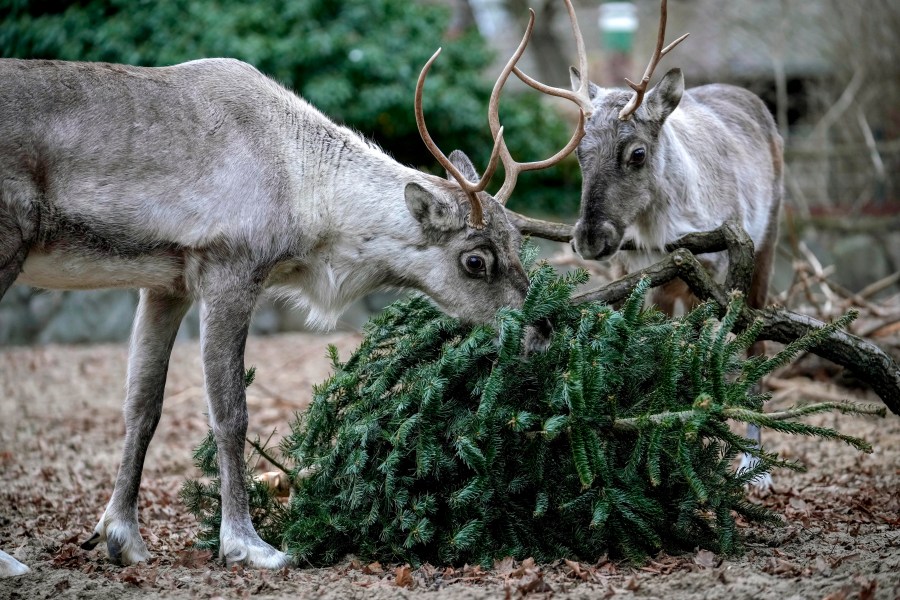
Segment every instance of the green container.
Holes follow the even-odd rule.
[[[607,30],[602,32],[602,41],[604,49],[612,51],[626,53],[630,52],[633,46],[634,36],[634,32],[630,31],[623,31]]]

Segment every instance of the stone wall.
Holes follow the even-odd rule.
[[[0,346],[54,343],[74,344],[124,341],[128,338],[138,301],[138,292],[130,290],[55,291],[38,290],[24,286],[13,286],[0,302]],[[263,298],[258,306],[251,322],[251,334],[262,335],[280,332],[308,330],[305,311]],[[377,293],[369,296],[351,306],[341,318],[337,328],[345,330],[359,330],[369,317],[400,296],[395,293]],[[193,306],[185,318],[178,335],[181,340],[199,336],[199,307]]]
[[[128,338],[137,302],[137,292],[118,290],[81,291],[77,292],[40,291],[15,285],[0,302],[0,346],[51,343],[89,343],[122,341]],[[854,231],[848,227],[837,227],[832,223],[826,227],[805,226],[800,236],[824,266],[834,265],[835,269],[830,278],[849,290],[858,291],[867,285],[900,270],[900,227],[884,227],[876,221],[870,231]],[[261,334],[307,330],[304,311],[265,299],[260,302],[251,324],[251,334]],[[370,316],[398,297],[397,293],[374,294],[355,304],[344,314],[339,324],[341,330],[358,330]],[[772,292],[783,290],[792,282],[793,271],[789,254],[791,245],[788,227],[782,226],[781,250],[776,262],[776,272],[772,285]],[[181,339],[197,337],[200,328],[196,305],[186,317],[179,332]],[[900,289],[896,285],[882,292],[882,296],[897,293]],[[546,256],[553,253],[549,243],[542,253]]]

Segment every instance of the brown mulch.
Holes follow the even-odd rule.
[[[212,555],[191,548],[197,525],[177,498],[183,480],[196,475],[189,454],[207,430],[198,344],[187,342],[176,345],[171,364],[163,417],[147,458],[140,505],[142,532],[154,557],[148,564],[123,568],[109,564],[102,551],[85,552],[77,545],[88,537],[111,493],[122,444],[122,399],[127,345],[19,348],[0,350],[0,548],[30,564],[31,574],[0,581],[0,599],[75,597],[108,598],[164,597],[379,598],[422,596],[445,598],[607,598],[611,597],[738,598],[900,598],[900,418],[891,414],[885,419],[821,415],[809,420],[866,438],[876,450],[865,456],[842,444],[764,433],[766,446],[808,466],[807,473],[775,473],[775,491],[756,499],[784,515],[785,525],[777,529],[743,525],[748,549],[742,557],[720,557],[702,549],[681,557],[661,554],[640,567],[602,557],[590,562],[560,561],[550,564],[505,559],[486,570],[476,566],[362,564],[352,557],[329,569],[299,568],[273,572],[223,567]],[[287,430],[293,413],[308,404],[312,386],[327,376],[326,343],[336,343],[345,357],[361,338],[354,334],[313,335],[295,334],[249,340],[246,364],[257,366],[257,380],[248,391],[252,436]],[[862,401],[878,402],[873,396],[802,378],[782,378],[773,409],[833,392]]]

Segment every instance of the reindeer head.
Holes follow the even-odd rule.
[[[476,192],[481,227],[473,227],[473,206],[467,193],[460,188],[452,173],[447,172],[447,180],[429,177],[425,184],[409,183],[405,189],[406,203],[414,218],[419,222],[427,248],[422,249],[423,263],[417,267],[417,286],[429,295],[443,311],[470,323],[490,322],[498,309],[505,306],[521,307],[529,287],[529,280],[519,258],[522,236],[510,223],[502,205],[485,192]],[[471,182],[477,182],[479,178],[474,166],[465,154],[458,150],[451,153],[449,159],[456,169]]]
[[[583,257],[589,259],[604,259],[612,255],[619,249],[626,229],[650,208],[654,189],[664,170],[664,158],[659,151],[659,138],[665,121],[678,105],[684,88],[684,81],[680,69],[673,69],[646,96],[642,104],[631,118],[623,121],[618,116],[631,95],[624,90],[602,90],[590,84],[595,108],[594,116],[586,126],[586,135],[576,151],[582,173],[582,192],[580,213],[574,234],[575,249]],[[573,80],[578,78],[573,70]]]
[[[416,121],[423,140],[430,151],[447,172],[448,184],[457,192],[460,202],[444,202],[436,195],[416,184],[409,184],[406,189],[407,205],[434,243],[457,268],[456,276],[446,276],[440,290],[426,289],[430,296],[446,311],[468,321],[488,321],[501,306],[521,307],[528,289],[528,279],[518,257],[521,235],[508,219],[504,205],[512,193],[520,172],[551,167],[572,152],[584,135],[584,123],[593,111],[586,82],[574,91],[547,86],[525,75],[515,66],[528,44],[534,25],[534,11],[522,40],[495,83],[489,102],[489,123],[494,139],[494,145],[485,175],[480,176],[466,155],[457,150],[446,157],[433,141],[426,127],[422,105],[422,95],[427,72],[440,53],[440,48],[426,63],[418,79],[415,98]],[[579,123],[569,143],[555,155],[543,161],[520,163],[512,158],[505,143],[499,117],[499,105],[502,89],[511,72],[539,91],[571,100],[581,108]],[[580,69],[587,71],[586,55],[582,38],[571,2],[566,0],[578,52]],[[505,178],[503,186],[493,198],[484,191],[500,160],[504,164]]]
[[[659,150],[659,139],[666,120],[679,104],[684,90],[684,81],[680,69],[673,69],[647,94],[646,89],[656,65],[665,54],[686,38],[687,33],[663,49],[666,19],[666,1],[662,0],[657,47],[639,85],[625,79],[634,93],[619,89],[602,89],[588,82],[588,89],[595,113],[586,126],[586,134],[576,151],[582,172],[582,193],[580,215],[574,231],[574,247],[581,256],[588,259],[607,259],[619,249],[626,229],[650,208],[655,188],[663,174],[665,158]],[[570,69],[573,89],[585,86],[584,71]]]

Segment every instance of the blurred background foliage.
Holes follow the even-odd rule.
[[[452,13],[448,6],[397,0],[258,0],[250,3],[237,0],[100,0],[28,2],[24,0],[0,0],[0,56],[11,57],[101,61],[150,66],[168,65],[204,57],[232,57],[246,61],[300,94],[332,119],[349,126],[376,141],[399,162],[438,173],[437,163],[426,150],[416,129],[413,107],[415,81],[424,63],[440,45],[445,49],[430,72],[423,101],[430,132],[446,155],[455,147],[464,150],[482,170],[492,148],[486,108],[495,73],[488,72],[496,54],[473,26],[446,36]],[[511,153],[520,160],[535,160],[550,156],[566,143],[572,126],[534,91],[509,90],[504,94],[501,115]],[[560,167],[522,175],[510,205],[523,212],[575,215],[579,199],[580,178],[576,161],[570,157]],[[498,173],[490,190],[497,190],[503,179]],[[564,77],[568,64],[559,65]]]
[[[245,60],[299,93],[329,116],[376,141],[402,163],[438,173],[438,167],[416,132],[412,105],[416,76],[436,48],[445,48],[427,79],[425,114],[433,136],[445,153],[460,147],[483,169],[491,146],[486,106],[494,78],[520,39],[530,6],[537,12],[533,38],[521,62],[524,70],[550,85],[568,86],[567,68],[576,56],[563,0],[260,0],[252,3],[233,0],[0,0],[0,56],[111,61],[142,65],[166,65],[204,57],[229,56]],[[738,84],[760,95],[772,111],[785,142],[785,202],[772,292],[774,301],[795,308],[804,298],[819,307],[811,313],[825,321],[843,313],[851,301],[878,301],[872,311],[896,316],[900,292],[900,41],[900,3],[896,0],[757,0],[753,3],[724,0],[671,0],[667,38],[690,30],[691,38],[661,64],[654,82],[670,67],[682,67],[689,86],[712,82]],[[137,299],[132,291],[43,292],[17,285],[0,302],[0,343],[117,341],[127,338]],[[604,87],[621,86],[625,77],[639,77],[655,44],[660,0],[635,0],[631,3],[574,0],[589,58],[591,79]],[[538,94],[512,78],[504,94],[501,115],[510,149],[522,161],[546,158],[566,142],[576,115],[569,103]],[[580,174],[572,156],[554,169],[523,174],[509,205],[514,211],[572,223],[580,197]],[[275,302],[262,303],[250,328],[255,334],[305,329],[304,314]],[[388,300],[370,296],[346,313],[340,326],[355,330]],[[619,19],[603,19],[614,6],[633,8],[635,31],[623,46]],[[200,318],[191,310],[181,330],[183,338],[197,336]],[[597,277],[613,274],[614,263],[585,263]],[[564,244],[550,258],[569,265],[573,258]],[[861,319],[854,326],[865,332],[876,327]],[[489,191],[498,189],[503,174],[498,173]]]

